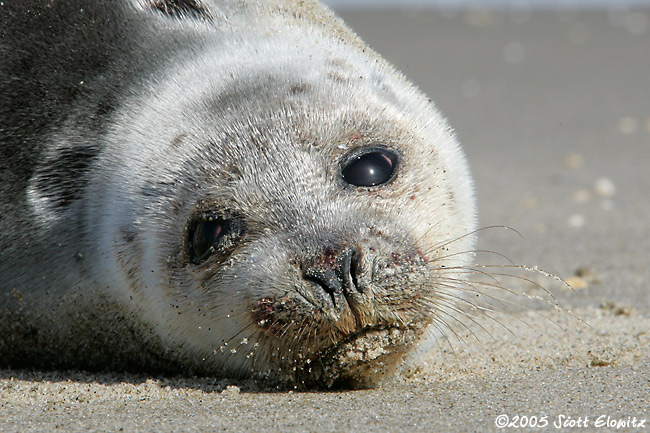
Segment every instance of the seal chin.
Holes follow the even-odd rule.
[[[392,375],[405,354],[413,344],[417,342],[425,327],[407,326],[409,327],[366,328],[344,340],[329,349],[315,360],[301,366],[296,375],[296,382],[310,388],[367,388],[376,386]]]
[[[290,291],[279,297],[270,296],[258,299],[252,309],[252,319],[265,339],[279,351],[279,368],[269,375],[279,381],[309,388],[328,388],[340,386],[348,388],[370,387],[378,384],[395,369],[402,357],[426,329],[427,319],[412,307],[413,295],[402,277],[389,278],[384,274],[378,273],[382,278],[369,278],[365,263],[378,261],[375,256],[363,261],[361,251],[353,247],[345,247],[337,251],[328,247],[321,255],[305,260],[302,266],[302,277]],[[397,272],[401,276],[413,275],[413,272]],[[411,255],[411,266],[416,266],[412,259],[417,255]],[[404,265],[404,259],[399,257],[397,261]]]
[[[359,389],[375,387],[391,377],[404,357],[420,339],[426,328],[423,324],[411,324],[404,326],[369,326],[327,345],[306,340],[302,345],[293,345],[290,340],[284,341],[284,347],[278,351],[284,353],[279,363],[269,370],[256,372],[256,376],[264,382],[282,387],[309,389],[330,389],[334,388]]]

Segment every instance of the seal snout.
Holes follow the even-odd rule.
[[[364,290],[359,284],[360,260],[361,255],[358,249],[353,247],[347,247],[337,251],[328,247],[323,253],[309,260],[303,270],[303,278],[313,283],[313,299],[321,310],[336,321],[350,308],[354,309],[362,303]]]

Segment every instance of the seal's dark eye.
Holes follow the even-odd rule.
[[[195,226],[192,236],[191,241],[192,260],[196,265],[206,260],[215,250],[216,244],[223,235],[225,231],[224,221],[219,218],[207,216]]]
[[[188,229],[187,240],[189,258],[193,264],[199,265],[206,261],[215,254],[222,259],[223,259],[235,248],[244,232],[244,224],[243,219],[239,216],[231,213],[221,212],[209,212],[205,213],[200,213],[193,218],[191,224]]]
[[[355,157],[343,168],[342,173],[343,179],[346,183],[357,186],[367,187],[380,185],[386,183],[392,179],[396,168],[398,159],[396,154],[386,149],[373,149],[373,150],[363,153]]]

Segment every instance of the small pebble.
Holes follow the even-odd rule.
[[[629,117],[624,117],[619,120],[618,125],[618,129],[622,134],[629,135],[634,134],[638,128],[636,119]]]
[[[600,275],[590,267],[583,266],[578,268],[575,273],[575,277],[576,276],[584,280],[589,284],[598,284],[602,283],[602,279]]]
[[[569,226],[573,227],[574,228],[580,228],[584,226],[585,224],[585,218],[583,215],[579,214],[574,214],[569,218],[568,222]]]
[[[565,281],[572,289],[576,290],[583,289],[588,287],[588,283],[583,279],[577,276],[571,276],[573,277],[566,278]]]
[[[581,168],[584,164],[584,158],[582,155],[578,154],[567,154],[563,159],[563,165],[567,168],[572,169],[576,169]]]
[[[603,309],[611,312],[616,316],[626,316],[628,317],[634,315],[635,311],[632,307],[624,305],[619,305],[612,301],[607,300],[603,300],[600,306]]]
[[[525,209],[535,209],[539,207],[539,202],[536,198],[532,197],[527,197],[523,200],[522,204]]]
[[[238,395],[240,392],[240,388],[237,386],[233,385],[229,385],[220,393],[223,395],[229,395],[227,396],[234,395]]]
[[[594,183],[594,188],[597,194],[602,197],[607,197],[607,198],[611,197],[615,194],[616,190],[615,186],[612,180],[608,178],[600,178]]]

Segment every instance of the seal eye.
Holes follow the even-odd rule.
[[[373,149],[355,157],[343,168],[342,173],[343,179],[346,183],[357,186],[368,187],[380,185],[388,182],[393,178],[398,159],[396,154],[386,149]]]
[[[223,222],[219,218],[211,217],[206,217],[204,221],[199,222],[194,229],[191,241],[192,260],[196,265],[206,260],[215,250],[216,244],[224,234],[225,228]]]

